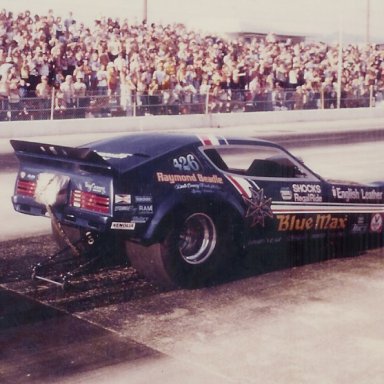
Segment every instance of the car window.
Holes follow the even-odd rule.
[[[295,158],[278,148],[266,146],[225,145],[225,146],[212,147],[208,148],[204,147],[203,151],[205,154],[215,166],[223,171],[252,177],[263,178],[292,178],[317,179],[314,175]]]

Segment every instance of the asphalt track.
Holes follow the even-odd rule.
[[[376,250],[360,256],[327,260],[278,271],[266,261],[259,272],[215,286],[193,291],[180,290],[158,293],[134,300],[127,300],[69,314],[12,292],[0,291],[1,314],[0,329],[0,382],[8,384],[44,382],[65,384],[82,383],[188,383],[333,383],[382,383],[384,378],[382,359],[384,340],[382,297],[384,289],[384,273],[383,250]]]
[[[0,288],[0,383],[6,383],[110,383],[146,383],[150,382],[187,383],[260,383],[341,383],[383,383],[384,372],[381,361],[384,349],[381,302],[384,278],[383,249],[355,258],[337,259],[280,271],[263,267],[263,273],[202,290],[158,293],[139,299],[87,310],[70,312],[35,301],[31,293],[26,296]],[[335,136],[331,144],[348,140],[354,142],[382,138],[382,130],[375,129],[363,139],[360,135]],[[329,143],[329,136],[302,138],[301,144],[317,146],[324,140]],[[14,159],[5,153],[0,160],[12,173],[15,168]],[[290,145],[298,145],[296,136]]]
[[[87,371],[92,371],[108,365],[124,364],[150,359],[161,358],[162,354],[150,348],[126,338],[121,337],[100,327],[74,317],[64,312],[37,302],[29,298],[0,288],[0,383],[6,384],[38,382],[51,383],[63,378]]]

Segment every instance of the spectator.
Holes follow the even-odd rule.
[[[0,107],[1,119],[4,120],[7,118],[7,115],[9,103],[9,81],[7,75],[3,76],[0,76]]]
[[[48,83],[48,77],[46,76],[42,76],[41,78],[41,82],[36,86],[36,90],[35,91],[36,95],[39,99],[38,107],[39,111],[39,115],[40,119],[48,119],[50,114],[50,113],[52,90],[51,86]]]
[[[109,62],[106,69],[107,79],[108,96],[116,96],[119,84],[119,77],[114,65],[112,62]]]
[[[159,107],[161,104],[161,96],[159,90],[159,85],[156,80],[157,79],[152,79],[152,80],[148,87],[148,110],[151,115],[157,115],[159,112]]]
[[[4,62],[0,65],[0,75],[3,79],[8,78],[11,68],[13,68],[14,64],[11,57],[7,57]]]
[[[99,69],[96,74],[97,86],[97,91],[98,95],[107,95],[108,91],[108,74],[106,70],[105,64],[101,64],[100,68]]]
[[[86,95],[86,86],[84,82],[83,81],[83,76],[79,73],[78,72],[76,79],[76,81],[73,86],[74,97],[76,110],[76,117],[83,118],[84,118],[86,114],[86,110],[89,105],[89,99]]]
[[[210,85],[208,84],[208,80],[205,78],[204,78],[201,83],[198,94],[199,98],[199,103],[200,113],[204,113],[205,111],[204,106],[205,106],[207,101],[207,97],[209,96],[210,89]]]
[[[9,109],[9,113],[8,115],[10,120],[15,120],[22,109],[21,99],[19,91],[19,80],[16,76],[12,75],[9,79],[9,88],[8,95]]]
[[[293,109],[298,110],[302,110],[304,106],[304,102],[305,96],[304,90],[302,86],[298,86],[293,96]]]
[[[296,89],[296,88],[299,84],[299,74],[298,67],[296,66],[291,66],[288,72],[288,88],[291,89]]]
[[[73,109],[75,105],[75,95],[72,75],[67,75],[64,82],[60,84],[60,90],[62,94],[62,99],[60,102],[60,107],[64,107],[65,108],[59,108],[66,111],[62,114],[64,118],[69,118],[74,117]]]
[[[126,69],[121,71],[120,80],[120,105],[122,109],[126,114],[128,116],[133,114],[133,97],[136,87],[130,75],[128,74]]]
[[[68,16],[64,21],[64,26],[66,31],[69,32],[70,28],[75,22],[74,18],[73,17],[73,12],[69,12]]]
[[[287,108],[285,107],[284,100],[284,94],[283,89],[278,82],[274,88],[271,95],[272,99],[273,107],[274,110],[286,110]]]

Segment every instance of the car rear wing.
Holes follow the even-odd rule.
[[[112,170],[112,165],[101,157],[97,152],[89,148],[75,147],[68,147],[55,144],[40,143],[18,140],[9,140],[16,154],[20,161],[30,161],[42,163],[59,162],[69,163],[97,168],[101,168],[107,170]]]

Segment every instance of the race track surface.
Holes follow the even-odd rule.
[[[85,275],[74,279],[72,287],[66,292],[55,286],[31,281],[31,264],[44,259],[57,250],[49,234],[50,228],[49,220],[17,214],[9,207],[15,173],[15,159],[2,154],[0,181],[3,185],[0,200],[5,225],[0,243],[0,383],[8,383],[141,383],[156,382],[179,383],[342,383],[382,383],[384,379],[382,360],[384,349],[384,336],[382,298],[384,290],[384,249],[371,250],[361,255],[327,255],[309,249],[289,255],[270,249],[261,250],[257,258],[244,258],[238,269],[218,283],[204,289],[163,291],[141,277],[124,260],[118,259],[98,266]],[[382,140],[321,146],[290,146],[295,154],[302,157],[311,168],[326,177],[370,181],[383,179],[384,160]]]

